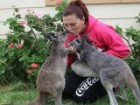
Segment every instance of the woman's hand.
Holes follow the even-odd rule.
[[[70,51],[69,53],[72,54],[76,53],[76,49],[72,46],[69,47]]]

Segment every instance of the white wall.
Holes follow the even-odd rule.
[[[138,4],[113,4],[91,5],[87,5],[88,8],[91,15],[93,15],[102,21],[106,23],[110,24],[114,26],[118,24],[119,25],[123,28],[127,28],[128,27],[133,26],[140,29],[140,25],[136,23],[135,15],[136,17],[140,11],[140,3]],[[35,11],[37,13],[45,14],[49,14],[53,16],[56,12],[54,7],[46,7],[45,4],[45,0],[1,0],[0,3],[0,36],[1,38],[5,37],[5,34],[9,32],[8,26],[4,26],[3,23],[7,18],[11,17],[14,11],[12,7],[13,6],[15,6],[20,9],[19,10],[23,17],[25,13],[26,14],[28,9]]]

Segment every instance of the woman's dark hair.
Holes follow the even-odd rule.
[[[75,1],[71,1],[68,6],[64,9],[63,14],[63,16],[66,16],[74,14],[78,17],[76,18],[78,18],[82,20],[84,17],[85,19],[85,23],[89,22],[88,21],[88,18],[89,14],[88,10],[85,4],[86,3],[84,3],[80,0],[73,0]]]

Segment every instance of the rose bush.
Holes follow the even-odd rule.
[[[66,0],[62,0],[64,1],[57,1],[56,10],[57,11],[56,15],[52,18],[49,14],[41,15],[34,12],[35,11],[28,10],[26,15],[25,16],[21,16],[20,11],[16,8],[15,7],[15,12],[13,13],[13,17],[8,18],[4,24],[9,26],[10,31],[7,35],[7,39],[2,40],[1,38],[0,43],[0,50],[1,48],[0,57],[0,84],[4,84],[18,81],[22,81],[29,82],[33,84],[35,83],[38,72],[42,64],[49,54],[51,43],[46,38],[43,33],[46,32],[54,30],[64,30],[63,26],[61,24],[61,17],[64,6],[67,4]]]

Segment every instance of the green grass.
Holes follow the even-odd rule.
[[[0,105],[24,105],[26,101],[30,101],[31,99],[35,98],[36,92],[35,90],[30,90],[27,85],[21,82],[17,82],[19,83],[12,84],[4,88],[1,88],[0,91]]]
[[[37,94],[35,89],[31,88],[30,89],[28,85],[21,82],[17,82],[19,83],[15,83],[3,88],[0,88],[0,105],[25,105],[29,102],[35,99],[35,98]],[[127,95],[129,100],[127,102],[123,101],[119,98],[117,98],[119,105],[137,105],[137,103],[130,89],[127,89],[126,92]],[[106,96],[102,98],[91,104],[85,104],[88,105],[109,105],[109,101],[108,96]],[[71,100],[63,100],[63,105],[83,105],[81,104],[77,104],[75,103]],[[49,105],[54,105],[54,103],[52,99],[46,104]],[[117,95],[119,94],[117,93],[116,93]]]

